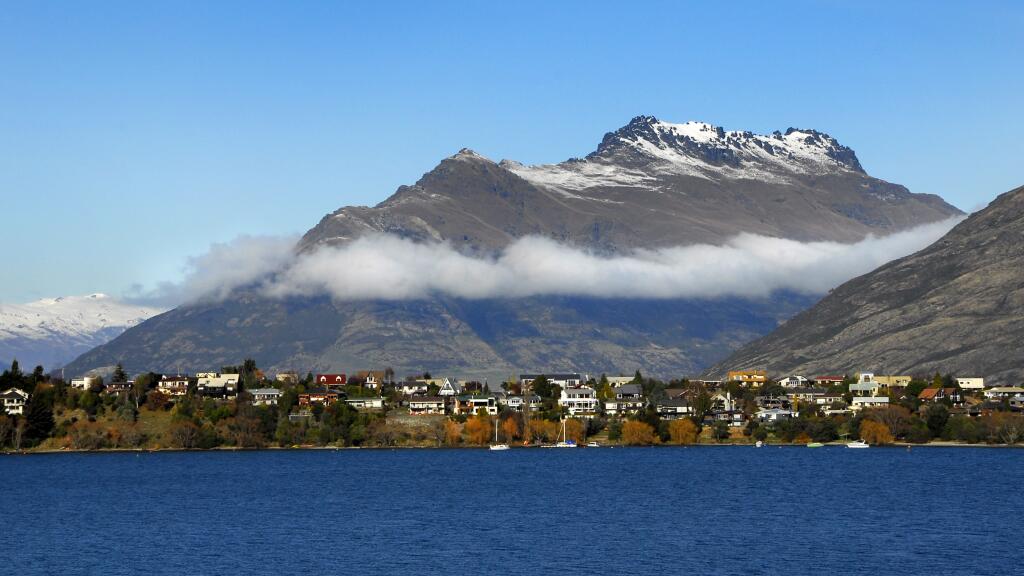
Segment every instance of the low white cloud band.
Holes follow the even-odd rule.
[[[721,245],[694,245],[652,250],[638,250],[627,255],[604,256],[537,237],[521,238],[496,255],[484,257],[464,254],[445,243],[424,244],[385,235],[369,235],[340,247],[325,247],[295,256],[295,238],[241,238],[231,243],[214,246],[208,254],[192,260],[183,285],[161,288],[165,294],[175,294],[179,301],[223,299],[240,287],[254,288],[269,297],[325,294],[340,300],[396,300],[425,298],[439,294],[471,299],[552,295],[570,295],[616,298],[672,298],[759,297],[781,290],[820,295],[847,280],[870,271],[891,260],[912,253],[937,240],[961,219],[951,219],[883,237],[869,237],[857,243],[806,242],[742,234]]]

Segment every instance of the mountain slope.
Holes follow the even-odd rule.
[[[601,253],[627,253],[635,249],[723,242],[743,231],[800,240],[855,241],[870,233],[881,235],[958,215],[960,211],[934,196],[918,194],[866,175],[852,150],[816,131],[796,130],[765,136],[723,130],[703,123],[671,124],[640,116],[621,129],[606,135],[593,154],[554,165],[526,166],[510,161],[495,163],[466,149],[446,159],[412,186],[403,186],[377,207],[345,207],[327,216],[301,239],[300,253],[349,242],[366,234],[382,232],[420,241],[444,241],[467,253],[491,254],[518,238],[535,235]],[[189,304],[153,319],[77,359],[68,369],[81,372],[120,361],[133,368],[209,369],[253,355],[262,367],[296,369],[351,369],[374,366],[507,375],[508,369],[632,371],[641,365],[667,376],[699,370],[811,303],[812,298],[786,295],[758,301],[626,300],[545,297],[464,301],[441,297],[404,302],[332,301],[322,297],[275,300],[244,292],[216,304]],[[388,278],[367,277],[366,282],[389,282]]]
[[[853,152],[826,135],[805,129],[759,137],[748,132],[728,132],[704,123],[668,124],[651,117],[638,117],[622,128],[605,136],[595,153],[554,165],[526,166],[510,161],[494,162],[466,149],[443,161],[412,186],[401,186],[394,195],[374,208],[348,206],[328,215],[303,237],[302,248],[347,242],[373,230],[421,240],[446,240],[466,249],[493,250],[523,236],[540,235],[573,245],[608,251],[663,247],[699,243],[719,243],[743,231],[798,240],[857,241],[869,233],[884,234],[961,214],[936,196],[911,193],[904,188],[866,175]]]
[[[727,351],[776,327],[783,320],[814,302],[807,296],[779,295],[769,300],[652,300],[539,297],[515,299],[462,300],[443,297],[427,300],[376,302],[334,302],[324,297],[269,300],[246,293],[221,303],[186,306],[157,316],[78,358],[67,370],[70,375],[122,362],[129,371],[164,371],[216,369],[250,355],[272,370],[321,371],[392,367],[400,375],[429,372],[498,379],[524,369],[627,373],[640,367],[655,374],[691,374],[718,359]]]
[[[70,360],[82,353],[119,335],[127,328],[135,325],[160,312],[158,309],[124,304],[102,294],[49,298],[21,305],[0,304],[0,362],[5,364],[16,358],[24,366],[42,365],[52,368]]]
[[[895,261],[840,286],[812,308],[794,317],[773,333],[746,346],[708,372],[718,376],[731,367],[766,367],[775,373],[799,373],[871,371],[882,373],[930,374],[936,372],[985,377],[991,382],[1019,384],[1024,378],[1024,236],[1024,187],[1003,194],[986,208],[974,214],[926,249]]]

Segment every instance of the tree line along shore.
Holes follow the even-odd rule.
[[[189,376],[144,373],[131,377],[118,366],[108,377],[68,382],[39,368],[23,373],[16,361],[0,375],[5,410],[0,415],[0,450],[8,452],[302,448],[482,447],[499,442],[515,447],[541,446],[560,441],[624,446],[835,443],[859,440],[874,446],[901,444],[971,445],[1015,445],[1024,440],[1024,415],[1010,398],[988,398],[985,393],[958,389],[955,378],[936,374],[931,380],[915,378],[881,392],[887,400],[852,410],[855,390],[865,388],[856,376],[837,378],[824,388],[790,387],[766,378],[757,385],[739,380],[716,382],[683,379],[664,381],[636,373],[632,376],[524,375],[501,383],[495,392],[486,383],[460,382],[423,374],[398,381],[389,370],[361,372],[327,385],[326,375],[268,377],[249,359],[238,366],[225,366],[220,372]]]

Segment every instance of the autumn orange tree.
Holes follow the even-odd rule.
[[[461,440],[461,429],[458,423],[450,419],[445,421],[444,430],[444,436],[445,444],[452,446],[457,445]]]
[[[565,421],[566,440],[571,440],[577,443],[582,443],[583,441],[585,429],[582,421],[578,419],[569,419]]]
[[[501,431],[506,441],[510,441],[519,436],[519,426],[515,418],[511,417],[507,417],[503,422],[501,426]]]
[[[487,416],[477,415],[468,418],[465,425],[465,429],[469,442],[478,445],[488,443],[492,435],[493,429],[490,420]]]
[[[557,423],[547,420],[534,419],[529,421],[529,438],[544,441],[553,441],[557,436],[559,432],[559,427]]]
[[[669,423],[669,433],[672,444],[692,444],[696,443],[698,435],[697,426],[688,418],[674,420]]]
[[[645,422],[635,421],[630,420],[624,423],[622,427],[622,439],[625,444],[630,445],[647,445],[655,442],[654,428]]]
[[[887,426],[880,422],[865,419],[861,422],[859,432],[860,437],[865,443],[879,445],[892,443],[894,439],[892,434]]]

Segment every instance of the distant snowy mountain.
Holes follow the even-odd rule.
[[[48,298],[24,304],[0,304],[0,362],[7,364],[15,357],[25,369],[41,364],[48,369],[55,368],[96,346],[106,343],[129,328],[163,311],[155,308],[126,304],[103,294]]]

